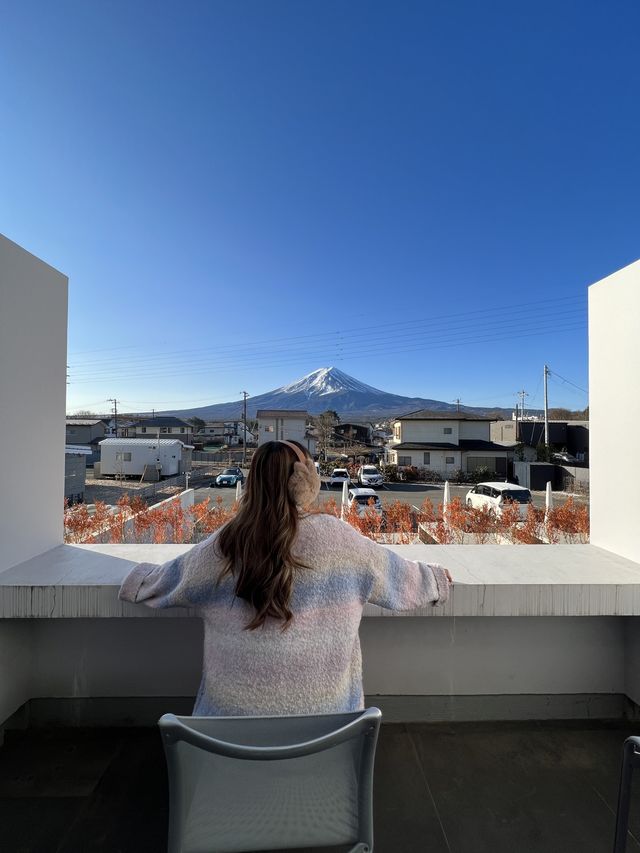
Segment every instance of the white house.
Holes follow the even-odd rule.
[[[108,438],[100,442],[101,453],[100,470],[101,475],[122,477],[133,476],[141,476],[146,472],[157,472],[158,477],[165,477],[177,475],[191,469],[191,453],[193,448],[178,439],[162,439],[148,440],[132,438]]]
[[[513,458],[513,447],[493,442],[490,435],[491,418],[463,413],[436,412],[425,410],[420,410],[402,415],[395,420],[393,436],[387,448],[388,458],[391,463],[400,466],[412,466],[433,471],[445,477],[459,470],[469,474],[479,468],[485,467],[491,472],[507,476],[507,460]]]
[[[232,446],[236,446],[242,444],[243,432],[246,438],[246,444],[251,445],[255,444],[256,440],[252,432],[240,421],[221,421],[207,422],[205,426],[198,430],[196,437],[198,439],[203,439],[213,444],[222,443]]]
[[[257,410],[258,428],[258,446],[270,441],[279,440],[295,440],[307,448],[313,457],[316,453],[316,440],[306,427],[310,417],[306,410]]]

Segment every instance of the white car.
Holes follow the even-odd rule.
[[[371,508],[377,515],[382,516],[383,512],[382,506],[379,498],[374,490],[370,488],[351,488],[348,492],[348,508],[350,509],[355,504],[359,516],[364,514],[367,508]],[[373,499],[373,505],[369,504]]]
[[[362,465],[358,471],[358,483],[362,486],[375,488],[383,485],[383,476],[375,466],[371,465]]]
[[[515,503],[519,506],[520,516],[523,520],[527,516],[528,506],[533,502],[530,491],[514,484],[502,482],[477,483],[466,495],[466,506],[480,509],[485,506],[497,516],[501,515],[504,506],[510,503]]]
[[[332,473],[329,480],[329,487],[336,485],[342,486],[346,481],[349,485],[351,481],[347,469],[343,468],[335,468]]]

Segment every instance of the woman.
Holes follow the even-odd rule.
[[[193,715],[276,715],[344,712],[363,709],[362,664],[358,630],[364,604],[368,601],[393,610],[408,610],[446,602],[451,578],[441,566],[407,561],[329,514],[311,514],[304,512],[317,498],[321,482],[309,453],[295,441],[273,441],[260,446],[254,455],[238,514],[212,536],[163,566],[139,564],[122,583],[120,598],[154,607],[189,607],[204,619],[203,673]]]

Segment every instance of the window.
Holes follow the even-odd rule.
[[[444,427],[443,430],[444,434],[446,434],[451,435],[453,431],[452,428],[453,427]]]
[[[166,427],[161,427],[160,432],[162,433],[166,433],[168,432],[168,428]]]
[[[401,428],[399,424],[394,426],[394,438],[398,440],[400,440],[400,430]]]
[[[116,452],[115,457],[116,461],[123,462],[130,462],[132,458],[131,452]]]
[[[423,464],[426,465],[430,465],[430,452],[424,452],[423,457]]]
[[[412,463],[411,456],[398,456],[398,465],[401,466],[411,466]]]
[[[455,457],[451,456],[447,456],[446,458],[445,456],[445,464],[455,464]]]
[[[184,433],[185,432],[185,428],[183,427],[181,427],[180,430],[181,433]]]
[[[141,431],[142,433],[146,433],[147,432],[147,428],[143,426],[142,428],[141,426]]]

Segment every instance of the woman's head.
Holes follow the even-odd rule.
[[[308,451],[296,441],[273,441],[261,445],[255,452],[237,515],[219,532],[218,548],[226,561],[225,573],[233,575],[236,581],[235,594],[250,603],[257,612],[247,627],[251,629],[261,626],[270,617],[282,620],[286,627],[292,618],[289,603],[291,595],[294,571],[302,566],[290,552],[298,529],[298,508],[308,506],[319,495],[320,479]]]
[[[309,506],[317,497],[320,487],[320,480],[309,452],[299,442],[289,440],[267,442],[258,448],[253,458],[243,499],[252,504],[254,513],[269,504],[281,505],[286,502],[302,508]]]

